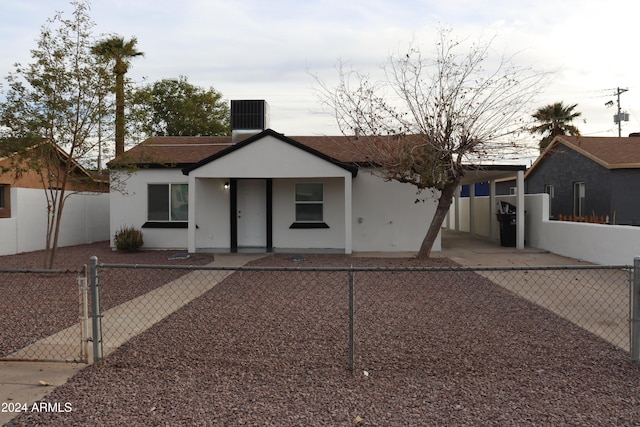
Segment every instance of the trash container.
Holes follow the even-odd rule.
[[[510,203],[504,202],[500,202],[496,216],[500,225],[500,242],[502,247],[516,247],[516,207]]]

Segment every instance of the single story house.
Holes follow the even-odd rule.
[[[110,201],[111,243],[114,248],[113,235],[124,226],[142,229],[145,248],[186,250],[190,252],[229,252],[250,251],[351,253],[355,251],[417,251],[435,211],[437,194],[427,191],[418,195],[414,186],[383,179],[375,173],[375,167],[365,164],[362,155],[353,145],[358,143],[343,136],[287,136],[268,128],[268,104],[264,101],[231,101],[233,135],[218,137],[151,137],[110,162],[112,185]],[[439,237],[432,250],[440,251]]]
[[[610,224],[627,225],[640,225],[640,147],[640,137],[609,137],[557,136],[525,174],[525,185],[527,193],[549,193],[550,217],[556,219],[560,217],[588,217],[593,216],[608,218]]]

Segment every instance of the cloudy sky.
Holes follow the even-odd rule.
[[[134,59],[129,76],[140,83],[146,78],[149,82],[184,75],[191,83],[220,91],[226,99],[267,99],[271,109],[271,128],[289,135],[339,134],[334,121],[321,110],[315,90],[317,86],[311,73],[330,84],[336,77],[335,65],[340,58],[356,69],[376,74],[390,52],[406,45],[412,38],[427,51],[431,48],[437,27],[451,27],[456,36],[474,39],[495,37],[491,45],[496,54],[517,53],[518,64],[553,72],[549,87],[539,95],[539,107],[557,101],[578,105],[583,118],[577,124],[584,135],[617,136],[618,130],[612,119],[617,107],[605,107],[607,101],[614,101],[617,88],[629,89],[620,97],[622,109],[630,114],[630,122],[623,122],[622,134],[640,130],[640,88],[636,66],[640,59],[635,53],[638,4],[633,0],[604,1],[600,0],[488,0],[484,1],[438,0],[92,0],[90,14],[96,25],[95,34],[113,33],[138,39],[138,47],[146,57]],[[28,63],[43,23],[57,11],[72,12],[68,0],[1,0],[0,5],[0,81],[4,81],[16,62]]]

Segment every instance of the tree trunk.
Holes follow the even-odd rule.
[[[115,129],[115,155],[117,156],[124,153],[125,127],[125,111],[124,88],[124,74],[116,74],[116,85],[115,89],[116,95]]]
[[[47,268],[52,269],[54,264],[57,253],[59,238],[60,231],[60,227],[64,205],[65,200],[64,189],[60,190],[59,198],[55,212],[55,221],[54,225],[53,234],[52,244],[50,250],[49,259]]]
[[[459,180],[456,181],[445,185],[438,200],[438,204],[435,212],[419,251],[417,255],[417,259],[429,259],[432,248],[452,203],[454,194],[459,185]]]

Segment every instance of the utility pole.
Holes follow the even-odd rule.
[[[623,89],[618,87],[615,94],[617,97],[617,113],[614,117],[614,123],[618,123],[618,136],[621,137],[621,123],[624,119],[624,121],[629,121],[629,113],[621,113],[620,100],[620,95],[623,93],[628,91],[628,89]]]

